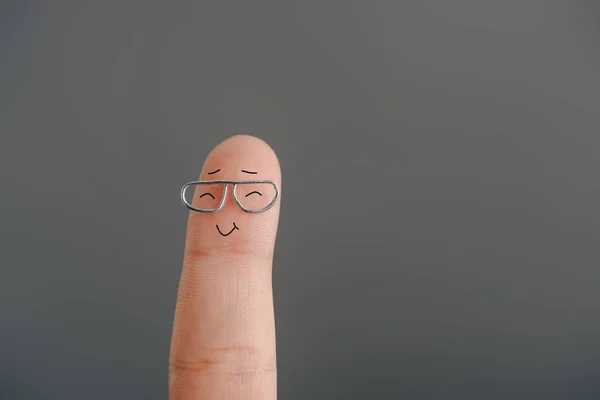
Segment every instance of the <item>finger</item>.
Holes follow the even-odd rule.
[[[275,333],[271,277],[272,259],[279,214],[279,201],[270,209],[261,213],[245,213],[234,200],[232,194],[233,187],[229,184],[222,208],[218,212],[208,213],[190,211],[183,265],[176,308],[171,346],[169,377],[170,400],[197,399],[276,399],[276,376]],[[263,141],[251,136],[234,136],[217,145],[206,158],[199,180],[273,180],[280,186],[281,175],[278,160],[272,149]],[[224,190],[199,184],[194,192],[192,205],[203,208],[215,201],[219,202]],[[238,187],[235,193],[242,204],[251,207],[270,195],[262,188],[251,190]]]

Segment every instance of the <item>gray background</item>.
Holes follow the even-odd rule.
[[[600,180],[600,6],[596,1],[482,0],[346,1],[5,1],[0,2],[0,160],[2,216],[0,226],[0,399],[164,399],[167,395],[167,360],[187,214],[178,197],[181,184],[195,178],[209,149],[232,133],[249,132],[268,140],[280,157],[284,175],[282,208],[274,271],[279,364],[279,396],[288,399],[600,399]]]

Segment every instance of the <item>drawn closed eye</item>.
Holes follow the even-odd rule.
[[[249,193],[244,196],[247,197],[253,194],[257,194],[261,196],[263,195],[259,192],[257,191],[253,191]]]
[[[213,198],[214,200],[215,198],[212,194],[207,192],[208,193],[205,193],[199,196],[201,198],[207,195]]]

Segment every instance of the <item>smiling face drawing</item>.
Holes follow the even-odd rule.
[[[182,189],[181,198],[185,205],[189,208],[194,211],[206,213],[211,213],[219,211],[226,203],[228,192],[230,192],[236,204],[244,211],[248,213],[261,213],[267,211],[275,204],[279,197],[279,189],[276,183],[271,180],[209,180],[205,181],[196,181],[187,183]],[[229,235],[240,228],[233,222],[233,227],[226,233],[223,232],[217,223],[216,227],[217,231],[223,236]],[[196,187],[191,200],[187,191],[191,191],[192,187]],[[242,173],[251,174],[259,174],[255,171],[241,170]],[[222,170],[218,169],[207,174],[214,175]]]
[[[204,225],[210,220],[213,224],[214,232],[225,238],[246,230],[249,234],[256,232],[257,226],[269,219],[267,217],[255,215],[264,213],[274,207],[279,199],[280,193],[277,181],[264,178],[272,178],[279,179],[279,165],[271,149],[263,142],[253,137],[238,137],[233,143],[223,142],[212,151],[207,158],[200,180],[187,183],[183,187],[181,193],[182,202],[191,210],[196,211],[194,218],[198,219],[202,218],[202,222],[197,223]],[[244,149],[240,148],[240,141],[252,146],[254,152],[246,154],[240,154]],[[264,154],[256,154],[257,141],[264,145]],[[231,153],[237,153],[233,158]]]

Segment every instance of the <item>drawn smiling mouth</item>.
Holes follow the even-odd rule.
[[[233,223],[233,227],[229,232],[225,234],[222,232],[221,231],[217,223],[216,227],[219,233],[223,236],[227,236],[231,234],[235,229],[239,230],[239,229],[236,225],[234,221]]]

